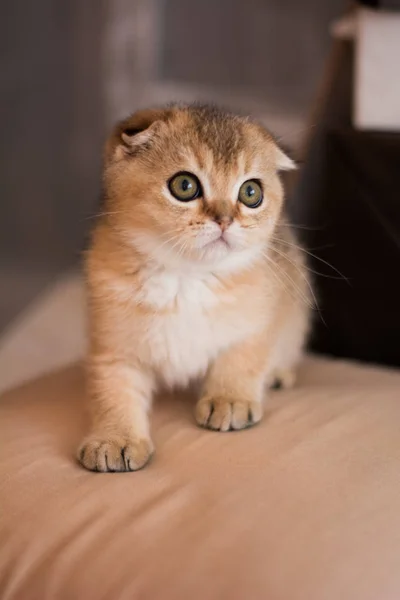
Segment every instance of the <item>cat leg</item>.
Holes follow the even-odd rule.
[[[261,420],[263,412],[263,403],[266,369],[269,352],[266,336],[251,338],[221,353],[210,367],[206,376],[201,396],[196,406],[195,415],[197,423],[201,426],[220,431],[237,430],[252,426]]]
[[[153,446],[149,432],[148,411],[150,407],[153,385],[151,378],[139,369],[123,363],[94,359],[88,367],[88,374],[91,427],[90,433],[83,442],[78,452],[78,458],[83,466],[90,470],[103,472],[134,471],[143,467],[149,460],[153,452]]]
[[[309,327],[308,311],[301,306],[295,309],[287,317],[274,346],[269,364],[270,370],[267,375],[266,384],[266,388],[281,389],[290,389],[296,384],[298,372],[298,366],[303,356],[303,350]]]

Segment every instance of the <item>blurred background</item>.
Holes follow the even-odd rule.
[[[308,118],[330,45],[329,27],[334,17],[342,13],[342,0],[170,0],[41,0],[37,2],[15,0],[0,3],[1,82],[2,126],[0,157],[1,204],[0,237],[0,331],[56,276],[79,262],[86,234],[100,191],[101,148],[106,133],[114,121],[141,106],[175,100],[204,100],[215,101],[261,118],[282,140],[285,145],[297,149],[309,124]]]
[[[94,220],[101,191],[101,158],[104,139],[114,122],[139,108],[171,101],[212,101],[261,119],[298,161],[300,170],[286,182],[289,217],[305,247],[317,298],[311,348],[318,352],[400,366],[400,288],[394,275],[400,266],[400,212],[398,199],[400,183],[400,0],[154,0],[41,0],[37,2],[0,0],[0,15],[2,132],[0,154],[1,207],[0,232],[0,334],[0,357],[8,355],[8,372],[19,362],[20,350],[30,338],[30,364],[39,356],[37,339],[52,336],[55,357],[60,358],[68,335],[78,331],[84,351],[84,292],[78,273],[88,231]],[[29,336],[18,338],[29,322],[35,324]],[[41,321],[33,318],[35,305],[42,313]]]

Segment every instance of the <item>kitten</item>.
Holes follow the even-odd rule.
[[[262,416],[265,390],[278,380],[283,386],[293,385],[309,322],[309,285],[302,254],[282,216],[283,192],[278,172],[295,167],[262,125],[211,107],[194,105],[140,111],[118,125],[106,145],[104,178],[105,210],[94,231],[86,262],[88,292],[90,343],[87,370],[91,415],[91,431],[79,450],[80,462],[88,469],[100,471],[129,471],[143,468],[153,452],[148,415],[154,391],[161,386],[186,386],[190,381],[201,378],[204,384],[194,413],[198,425],[220,431],[239,430],[259,422]]]

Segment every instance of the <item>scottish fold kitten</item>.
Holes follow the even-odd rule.
[[[264,396],[275,381],[284,386],[292,386],[309,325],[309,283],[301,251],[283,217],[283,190],[278,172],[295,166],[260,124],[213,107],[193,105],[141,111],[117,125],[106,146],[104,175],[105,207],[94,230],[86,261],[90,337],[87,370],[92,429],[79,450],[79,459],[86,468],[98,471],[133,471],[145,466],[153,451],[149,427],[149,411],[154,392],[161,387],[187,386],[193,379],[203,381],[194,416],[199,425],[218,431],[239,430],[259,422],[262,417]]]

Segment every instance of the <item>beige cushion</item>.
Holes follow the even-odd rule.
[[[396,600],[400,599],[400,373],[320,359],[308,359],[303,369],[298,389],[272,394],[266,419],[259,426],[243,432],[222,434],[200,430],[193,422],[191,400],[183,397],[162,398],[155,404],[152,428],[157,451],[152,463],[139,473],[101,474],[85,472],[75,461],[74,452],[84,430],[83,409],[84,389],[82,372],[78,365],[50,375],[5,394],[0,403],[0,593],[2,600],[18,599],[203,600]]]

